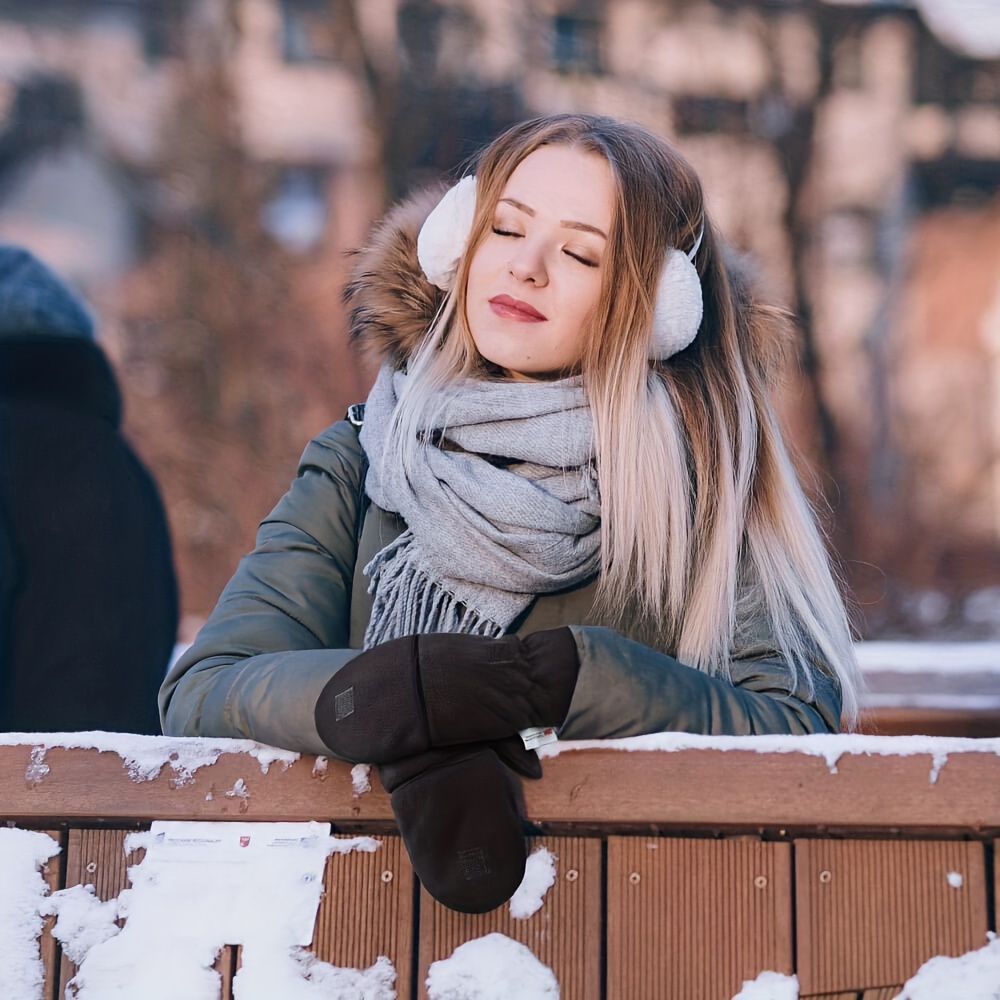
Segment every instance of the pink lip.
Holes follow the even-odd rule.
[[[546,316],[527,303],[504,294],[493,297],[489,300],[489,304],[494,313],[501,317],[524,322],[542,322],[547,320]]]

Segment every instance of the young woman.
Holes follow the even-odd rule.
[[[256,549],[245,558],[194,645],[169,673],[160,698],[165,733],[243,738],[378,766],[414,867],[429,891],[447,905],[475,913],[503,903],[520,884],[526,859],[515,773],[537,778],[538,762],[515,734],[532,726],[555,726],[564,739],[618,737],[664,731],[726,734],[829,732],[856,713],[857,670],[844,611],[819,533],[782,445],[768,391],[783,331],[780,313],[757,304],[745,282],[727,265],[692,168],[664,141],[637,125],[603,117],[563,114],[515,125],[484,150],[475,173],[444,195],[414,200],[391,213],[362,252],[349,291],[355,333],[384,359],[369,401],[308,445],[290,491],[261,525]]]

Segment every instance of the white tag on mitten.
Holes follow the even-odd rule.
[[[541,746],[557,741],[558,737],[553,727],[532,727],[518,731],[526,750],[536,749]]]

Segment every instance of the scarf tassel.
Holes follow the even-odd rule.
[[[504,628],[463,603],[405,555],[414,538],[408,529],[377,554],[363,570],[370,578],[368,592],[375,596],[363,648],[368,649],[390,639],[406,635],[442,632],[475,634],[496,637],[504,634]]]

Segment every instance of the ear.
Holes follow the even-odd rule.
[[[417,240],[417,257],[423,272],[431,283],[446,291],[451,288],[460,259],[467,246],[475,212],[477,192],[475,176],[467,176],[448,190],[428,216],[420,230]]]
[[[684,349],[694,340],[700,326],[703,313],[703,302],[700,278],[688,255],[679,250],[672,248],[667,251],[659,282],[653,317],[653,331],[649,351],[649,359],[662,361]]]

